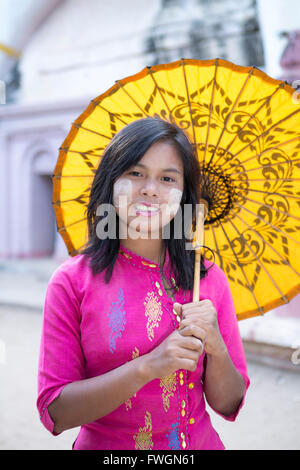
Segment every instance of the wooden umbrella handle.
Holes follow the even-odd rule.
[[[204,200],[200,199],[200,203],[197,205],[198,211],[196,226],[195,251],[195,260],[194,275],[193,298],[193,302],[196,302],[200,300],[200,276],[201,254],[201,250],[204,243],[204,222],[207,215],[208,209],[208,203]]]

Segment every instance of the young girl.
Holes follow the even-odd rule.
[[[205,398],[210,407],[226,419],[233,421],[241,408],[249,382],[233,301],[226,276],[217,265],[202,258],[200,300],[192,302],[194,251],[186,248],[187,240],[184,217],[184,205],[190,205],[194,211],[199,200],[200,174],[198,161],[184,132],[175,125],[160,119],[147,118],[130,123],[114,137],[106,148],[92,185],[87,212],[89,240],[83,252],[64,262],[51,277],[46,294],[38,376],[38,408],[42,423],[54,436],[73,427],[82,426],[73,449],[135,449],[152,450],[225,449],[205,409]],[[104,221],[108,221],[108,231],[104,230]]]

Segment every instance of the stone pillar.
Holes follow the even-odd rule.
[[[241,0],[237,2],[233,0],[162,0],[161,7],[153,21],[152,27],[146,40],[146,51],[151,57],[149,65],[173,61],[183,58],[206,59],[222,58],[240,65],[251,65],[262,66],[264,62],[263,49],[255,0]]]

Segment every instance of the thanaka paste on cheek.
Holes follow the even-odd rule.
[[[168,203],[169,209],[170,210],[173,212],[177,212],[177,211],[179,207],[183,192],[180,190],[176,188],[171,188],[168,199]]]
[[[132,183],[129,179],[123,178],[116,181],[113,187],[113,203],[115,207],[121,207],[119,208],[126,207],[132,200]]]

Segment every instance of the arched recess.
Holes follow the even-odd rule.
[[[22,208],[19,212],[20,216],[19,225],[19,245],[24,256],[49,256],[53,255],[55,251],[56,233],[56,224],[54,210],[52,204],[52,176],[58,154],[52,149],[51,142],[46,139],[39,139],[29,144],[23,155],[20,166],[19,191],[19,202]]]

